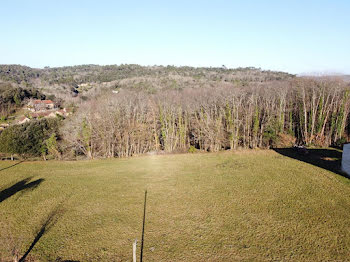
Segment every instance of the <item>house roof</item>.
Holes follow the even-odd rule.
[[[22,121],[26,119],[28,118],[26,116],[22,116],[17,120]]]
[[[49,111],[46,111],[42,112],[32,113],[31,115],[33,118],[44,117],[48,116],[53,112]]]
[[[17,123],[21,123],[19,124],[24,123],[30,120],[29,118],[25,116],[21,116],[21,117],[17,119]]]
[[[53,104],[55,103],[51,100],[35,100],[34,99],[33,104]]]

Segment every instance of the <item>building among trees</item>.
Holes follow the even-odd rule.
[[[58,108],[57,107],[56,103],[55,103],[51,100],[31,100],[28,104],[28,109],[32,111],[53,110],[52,109]]]

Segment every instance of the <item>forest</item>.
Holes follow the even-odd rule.
[[[23,157],[36,156],[50,157],[60,159],[74,159],[78,157],[96,158],[126,157],[153,152],[184,152],[234,150],[242,148],[256,148],[289,147],[295,145],[315,146],[320,147],[339,146],[349,140],[349,83],[338,77],[300,77],[282,72],[266,71],[255,68],[240,68],[236,69],[216,68],[164,67],[144,67],[136,65],[104,66],[91,65],[59,68],[32,69],[27,67],[3,65],[0,69],[0,77],[3,86],[11,84],[11,88],[31,90],[27,96],[39,97],[41,94],[63,100],[68,105],[74,107],[74,115],[58,120],[54,128],[46,128],[42,138],[36,140],[43,146],[29,147],[15,145],[11,146],[3,142],[0,151],[9,154],[17,154]],[[23,125],[43,125],[42,120],[33,120],[31,124],[13,125],[11,130],[23,129]],[[8,128],[0,136],[0,141],[8,141]],[[26,137],[11,141],[31,142],[31,136]],[[13,134],[24,134],[13,130]],[[28,152],[22,148],[32,148]]]

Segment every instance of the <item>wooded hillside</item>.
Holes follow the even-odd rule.
[[[74,114],[63,121],[57,134],[58,146],[54,150],[69,158],[85,154],[88,158],[101,157],[125,157],[152,151],[181,152],[201,150],[208,151],[232,150],[239,148],[265,148],[297,144],[323,146],[340,145],[349,139],[349,84],[338,78],[315,78],[299,77],[281,72],[265,71],[254,68],[242,68],[234,69],[218,68],[164,67],[160,66],[144,67],[136,65],[104,66],[88,65],[71,67],[36,69],[13,65],[2,65],[0,69],[0,78],[2,82],[26,89],[35,88],[48,95],[52,94],[68,103],[73,104],[76,109]]]

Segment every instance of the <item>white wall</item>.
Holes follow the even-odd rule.
[[[342,171],[346,173],[350,176],[350,144],[344,144],[343,148],[342,161],[341,165],[342,167]]]

